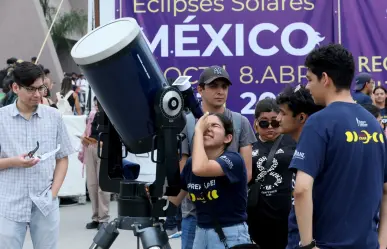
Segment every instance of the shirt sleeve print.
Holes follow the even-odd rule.
[[[242,172],[247,173],[243,170],[244,166],[244,162],[242,158],[238,153],[234,152],[226,152],[221,156],[216,159],[216,160],[220,165],[225,175],[229,180],[232,184],[233,183],[239,182],[243,174]]]

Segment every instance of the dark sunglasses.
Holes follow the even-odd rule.
[[[269,128],[270,124],[273,128],[277,128],[281,125],[280,124],[277,120],[266,121],[268,120],[262,120],[258,122],[259,127],[265,129]]]

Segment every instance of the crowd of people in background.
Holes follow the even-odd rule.
[[[275,99],[267,98],[256,103],[253,127],[246,117],[225,107],[232,81],[227,71],[219,66],[208,67],[200,75],[197,90],[200,95],[204,116],[197,120],[190,114],[186,115],[187,124],[182,132],[186,138],[181,145],[181,193],[168,199],[180,209],[176,217],[167,217],[165,228],[170,238],[182,237],[182,249],[212,249],[258,244],[260,249],[371,248],[387,248],[387,184],[387,156],[385,142],[387,119],[386,103],[387,91],[383,86],[376,86],[371,74],[361,73],[355,77],[355,90],[350,92],[355,70],[353,55],[340,45],[334,44],[314,49],[306,59],[308,85],[288,86]],[[3,91],[2,106],[16,105],[17,93],[22,93],[26,102],[30,96],[39,96],[40,104],[57,108],[62,115],[84,115],[88,85],[84,75],[73,73],[64,75],[60,89],[55,95],[49,69],[39,64],[40,70],[36,70],[37,65],[10,58],[5,68],[0,71],[0,81]],[[105,114],[96,97],[93,102],[95,107],[89,114],[84,134],[80,138],[83,146],[78,159],[86,165],[87,184],[92,204],[91,221],[85,225],[87,229],[99,229],[109,221],[110,194],[101,190],[98,180],[99,170],[101,161],[98,156],[98,117]],[[22,64],[26,75],[30,67],[37,72],[33,82],[27,86],[25,79],[13,80],[13,71]],[[12,116],[12,106],[1,110]],[[37,85],[39,79],[41,73],[44,85]],[[36,64],[36,57],[30,60]]]
[[[58,109],[63,113],[70,114],[70,112],[74,115],[81,115],[85,113],[86,109],[87,101],[86,97],[89,90],[88,82],[82,73],[78,74],[74,72],[70,73],[64,73],[64,75],[60,85],[61,86],[60,91],[55,94],[52,93],[53,87],[55,83],[52,79],[50,69],[41,64],[37,65],[44,71],[44,80],[45,92],[44,92],[41,104],[47,105]],[[0,88],[2,92],[0,96],[0,107],[14,103],[17,97],[12,88],[13,78],[12,73],[16,65],[21,63],[24,61],[13,57],[6,60],[6,65],[0,72]],[[36,64],[36,57],[32,57],[31,62]],[[61,99],[66,100],[62,103]],[[69,103],[70,107],[68,107],[67,102]],[[71,111],[68,109],[71,108]]]

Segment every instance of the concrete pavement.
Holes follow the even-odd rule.
[[[85,229],[86,223],[90,222],[91,214],[91,205],[89,202],[84,205],[64,206],[60,207],[61,219],[61,224],[59,240],[59,249],[88,249],[92,243],[92,240],[98,230],[89,230]],[[120,230],[120,234],[110,249],[137,249],[137,240],[132,231],[126,231]],[[173,249],[181,249],[181,239],[171,239],[170,244]],[[112,219],[117,217],[117,202],[113,201],[110,205]],[[33,249],[29,233],[27,233],[26,240],[23,249]]]

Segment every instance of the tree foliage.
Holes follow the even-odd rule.
[[[57,51],[71,50],[72,44],[68,38],[74,35],[79,35],[83,36],[87,30],[87,23],[88,19],[86,14],[82,11],[78,10],[72,10],[72,11],[58,15],[51,31],[51,36]],[[57,10],[56,8],[50,5],[50,0],[40,0],[44,16],[49,28],[52,23]]]

